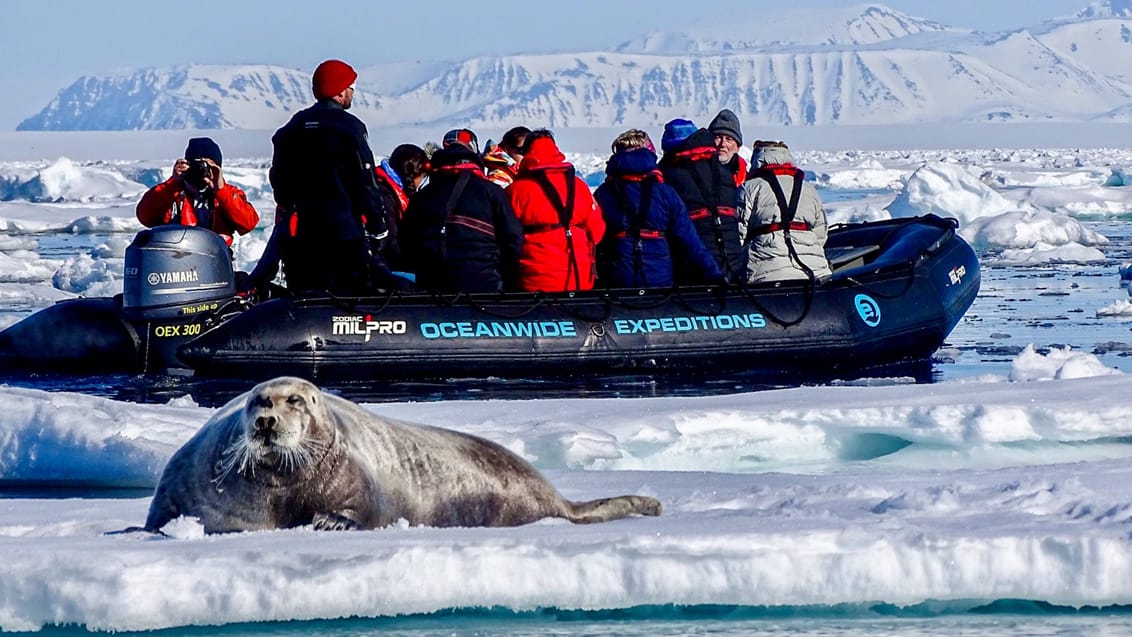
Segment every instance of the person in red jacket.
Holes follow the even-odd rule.
[[[520,260],[519,285],[523,290],[553,292],[593,289],[595,280],[595,246],[602,238],[606,227],[601,211],[585,182],[576,176],[574,166],[566,162],[549,131],[539,130],[531,133],[526,140],[517,178],[506,191],[525,233]]]
[[[171,224],[206,227],[223,237],[228,245],[232,244],[234,233],[245,234],[255,228],[260,217],[240,188],[225,181],[222,172],[222,155],[219,147],[210,137],[190,138],[183,158],[175,161],[172,177],[149,189],[138,203],[136,213],[138,220],[147,227]]]

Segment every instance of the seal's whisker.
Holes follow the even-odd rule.
[[[294,472],[296,464],[296,449],[292,448],[285,448],[280,456],[279,463],[279,468],[281,471],[289,473]]]
[[[233,464],[236,468],[237,473],[248,476],[254,476],[255,470],[254,454],[246,438],[241,437],[233,449]]]
[[[239,473],[243,474],[250,465],[255,466],[250,461],[250,452],[245,437],[240,436],[232,440],[231,444],[221,452],[220,471],[212,482],[219,486],[224,482],[234,469]]]
[[[305,452],[301,447],[290,447],[281,450],[279,458],[275,466],[279,471],[293,473],[307,465],[307,460]]]
[[[306,464],[312,464],[315,457],[324,454],[331,446],[326,442],[307,439],[301,442],[298,448],[302,453]]]
[[[319,441],[309,439],[305,439],[296,447],[296,459],[300,469],[302,469],[316,464],[317,459],[326,453],[330,448],[329,442]]]
[[[294,472],[302,469],[309,465],[309,453],[301,442],[298,446],[287,448],[280,460],[280,466],[285,468],[287,471]]]

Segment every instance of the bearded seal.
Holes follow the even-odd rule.
[[[532,465],[502,446],[482,438],[442,428],[398,422],[378,416],[301,378],[281,377],[260,384],[223,407],[167,462],[153,496],[144,529],[155,533],[178,516],[198,517],[207,534],[307,526],[327,530],[384,528],[403,519],[413,526],[518,526],[552,516],[578,523],[597,523],[635,515],[658,516],[662,506],[654,498],[628,495],[575,503],[564,498]]]

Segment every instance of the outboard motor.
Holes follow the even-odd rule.
[[[201,311],[197,306],[212,306],[234,297],[236,289],[229,248],[220,236],[209,230],[186,226],[161,226],[140,232],[125,252],[125,270],[123,308],[141,318],[166,318],[183,316]]]
[[[235,283],[229,250],[222,238],[207,229],[179,226],[163,226],[140,232],[126,251],[124,291],[123,296],[71,299],[51,305],[0,332],[0,371],[36,371],[54,373],[165,373],[172,369],[187,369],[187,365],[176,356],[177,348],[232,313],[246,308],[235,295]]]
[[[209,230],[195,227],[168,225],[141,231],[126,250],[124,266],[123,318],[135,327],[146,372],[161,372],[173,367],[186,367],[176,359],[176,347],[197,336],[210,326],[211,320],[221,309],[235,298],[236,286],[229,248],[220,236]]]

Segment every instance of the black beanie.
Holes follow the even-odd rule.
[[[726,135],[731,137],[737,141],[740,146],[743,144],[739,119],[731,110],[723,108],[711,122],[708,128],[713,135]]]
[[[220,167],[222,164],[222,154],[219,145],[208,137],[190,138],[186,148],[184,157],[189,160],[206,158],[210,159]]]

